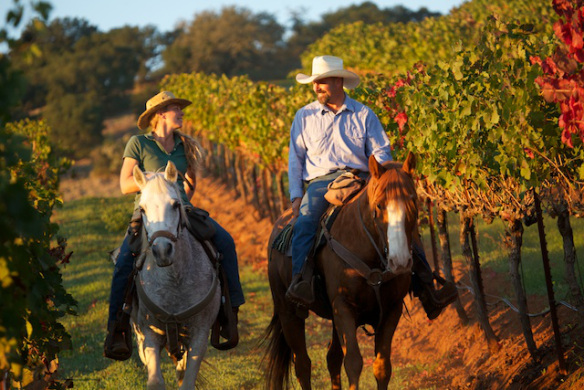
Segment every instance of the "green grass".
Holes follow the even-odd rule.
[[[124,197],[107,199],[85,199],[67,203],[54,217],[61,227],[61,234],[68,238],[69,250],[75,251],[70,262],[63,271],[64,285],[78,302],[78,315],[64,318],[63,324],[72,336],[73,349],[59,355],[62,378],[73,378],[75,389],[144,389],[146,381],[146,371],[135,352],[131,359],[125,362],[115,362],[101,356],[107,318],[109,292],[113,264],[109,261],[108,252],[121,243],[122,231],[110,231],[120,217],[121,204],[131,210],[131,198]],[[261,360],[265,351],[259,343],[271,318],[272,304],[266,274],[255,272],[249,267],[241,267],[241,277],[247,301],[240,313],[240,345],[231,351],[218,351],[209,347],[201,372],[205,379],[202,389],[260,389],[263,385]],[[307,332],[313,366],[313,386],[317,389],[330,387],[325,356],[331,330],[329,322],[311,316],[308,321]],[[483,267],[490,272],[508,273],[506,253],[502,238],[503,226],[499,221],[490,226],[478,221],[480,236],[480,254]],[[523,252],[523,272],[528,294],[546,295],[536,225],[526,228]],[[546,220],[548,242],[557,297],[564,300],[567,291],[563,278],[562,242],[553,220]],[[372,372],[373,344],[371,339],[363,337],[362,354],[366,360],[360,386],[367,389],[376,387]],[[434,369],[409,365],[404,367],[395,367],[390,389],[399,389],[407,385],[408,373]],[[455,262],[463,262],[458,237],[458,220],[454,214],[449,218],[452,250]],[[174,370],[170,358],[163,356],[163,373],[169,389],[176,389]],[[577,249],[582,250],[584,221],[573,220]],[[423,233],[427,252],[431,253],[427,228]],[[505,294],[513,289],[508,285],[495,290]],[[348,387],[343,370],[343,386]],[[486,286],[490,291],[495,286]]]

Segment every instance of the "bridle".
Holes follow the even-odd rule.
[[[179,218],[176,230],[176,234],[174,234],[168,230],[160,230],[156,231],[150,235],[146,229],[144,229],[149,246],[151,247],[156,239],[160,237],[166,238],[175,243],[176,243],[181,232],[185,224],[183,220],[183,216],[184,210],[182,205],[179,200],[175,200],[180,204],[180,209],[178,210]],[[142,215],[142,220],[145,221],[145,212],[143,209],[139,209]]]
[[[365,223],[361,209],[361,204],[359,204],[358,211],[359,218],[362,228],[366,234],[370,242],[377,253],[380,259],[381,263],[387,271],[388,265],[387,256],[389,252],[389,244],[388,240],[384,236],[383,231],[379,224],[377,220],[377,207],[375,207],[372,217],[373,223],[382,242],[383,248],[383,254],[374,239],[372,235],[366,227]],[[361,198],[358,202],[362,203]]]

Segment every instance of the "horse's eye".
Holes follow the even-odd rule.
[[[174,202],[173,200],[172,206],[174,209],[178,209],[180,206],[180,202],[179,202],[175,200]]]

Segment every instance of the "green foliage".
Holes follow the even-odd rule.
[[[366,1],[360,4],[353,4],[346,7],[342,7],[334,11],[323,14],[321,20],[305,22],[303,18],[305,14],[302,10],[294,11],[292,15],[292,33],[287,42],[288,49],[296,67],[296,63],[301,54],[307,49],[307,47],[317,41],[334,28],[344,25],[352,24],[358,22],[368,25],[380,24],[387,25],[396,23],[419,22],[427,18],[439,16],[441,14],[429,11],[425,8],[421,8],[417,11],[413,11],[400,5],[389,8],[384,8],[380,9],[374,2]]]
[[[460,45],[465,48],[471,48],[478,39],[484,25],[493,15],[498,15],[501,20],[515,19],[520,24],[532,23],[537,31],[551,31],[551,22],[553,11],[549,0],[515,0],[511,2],[504,0],[473,0],[452,11],[449,15],[436,18],[427,18],[420,22],[381,24],[367,24],[360,22],[338,26],[309,47],[302,55],[302,63],[304,71],[309,71],[312,59],[315,55],[330,54],[339,56],[345,59],[345,64],[354,69],[390,75],[408,72],[418,61],[432,66],[442,61],[448,61],[453,54],[453,49]]]
[[[47,365],[56,357],[56,353],[68,347],[70,339],[68,334],[58,320],[66,314],[73,314],[76,302],[63,288],[59,265],[68,263],[70,255],[65,252],[66,240],[58,237],[57,246],[51,247],[59,226],[50,221],[53,208],[62,203],[57,195],[58,187],[58,174],[66,167],[67,161],[55,159],[48,141],[49,128],[42,122],[24,121],[8,125],[7,129],[0,129],[0,232],[0,244],[3,249],[0,258],[0,299],[3,303],[0,331],[0,370],[9,370],[16,380],[22,380],[23,386],[34,380],[32,373],[37,367]]]

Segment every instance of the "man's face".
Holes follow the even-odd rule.
[[[318,101],[322,104],[326,105],[332,99],[344,93],[342,88],[343,84],[343,79],[336,77],[329,77],[313,81],[313,89],[317,96]]]

